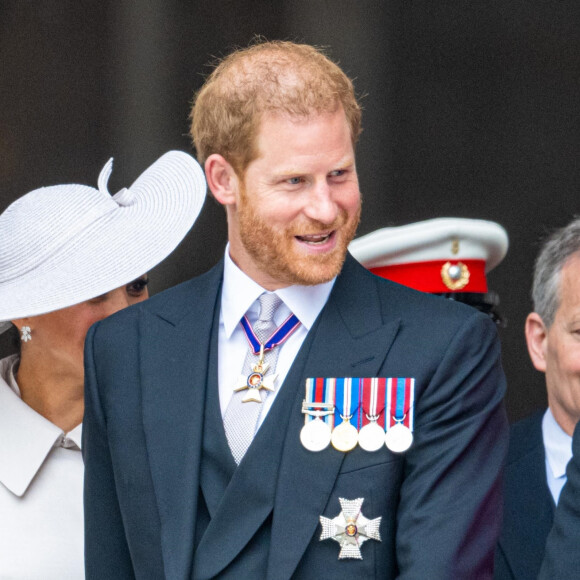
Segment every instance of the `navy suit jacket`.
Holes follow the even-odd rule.
[[[542,433],[542,418],[545,411],[541,411],[515,424],[510,429],[510,443],[507,462],[504,474],[504,515],[502,529],[496,552],[496,564],[494,576],[495,580],[528,580],[537,578],[543,558],[546,541],[552,524],[555,505],[546,481],[545,452]]]
[[[547,541],[545,555],[538,579],[543,580],[575,579],[580,577],[580,421],[574,431],[572,446],[573,456],[566,469],[567,481],[560,495],[554,518],[554,522]]]
[[[265,456],[253,472],[239,466],[218,511],[195,552],[203,419],[207,384],[217,389],[215,344],[209,345],[219,303],[223,265],[92,326],[86,341],[86,412],[82,430],[85,464],[86,571],[88,580],[223,578],[242,550],[259,541],[261,525],[271,522],[268,564],[262,575],[267,579],[353,577],[445,580],[491,578],[494,552],[501,519],[501,471],[507,449],[508,434],[503,402],[505,385],[496,330],[490,319],[470,307],[414,291],[373,276],[348,256],[331,294],[281,388],[294,390],[289,425],[271,431],[282,440],[282,457]],[[306,377],[398,376],[415,378],[415,440],[409,452],[398,456],[385,448],[371,454],[360,448],[343,454],[332,448],[313,454],[300,445],[299,433],[304,421],[301,409]],[[353,499],[364,497],[362,512],[368,518],[381,517],[381,542],[369,540],[362,547],[363,560],[338,560],[339,546],[331,540],[320,541],[319,515],[334,518],[340,511],[339,498]]]

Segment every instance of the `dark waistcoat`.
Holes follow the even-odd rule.
[[[303,388],[301,378],[310,342],[314,333],[310,332],[292,366],[281,389],[240,465],[236,466],[227,441],[221,415],[217,376],[218,320],[214,319],[214,323],[205,404],[199,498],[196,528],[196,547],[192,577],[198,580],[214,577],[217,571],[220,578],[255,579],[265,578],[268,565],[273,509],[281,456],[290,417],[298,389]],[[239,541],[237,546],[226,545],[219,539],[227,528],[239,529]],[[222,558],[224,550],[230,552],[231,560],[227,566],[218,572],[215,567],[215,555],[219,552]],[[246,526],[257,530],[251,535],[247,535]],[[261,519],[261,524],[255,527],[256,518]],[[257,404],[249,401],[248,405]]]

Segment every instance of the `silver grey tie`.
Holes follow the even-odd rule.
[[[254,401],[242,402],[248,393],[245,389],[234,393],[227,407],[224,419],[224,427],[229,446],[236,463],[240,463],[251,443],[255,434],[258,421],[263,405]],[[253,327],[254,332],[261,344],[265,343],[276,330],[274,319],[275,314],[282,301],[275,293],[263,293],[259,298],[260,310],[258,319]],[[274,374],[279,351],[279,347],[266,352],[264,356],[264,363],[269,365],[264,377]],[[259,355],[254,355],[250,346],[243,366],[242,374],[248,377],[252,372],[259,359]],[[267,398],[268,390],[260,391],[262,402]]]

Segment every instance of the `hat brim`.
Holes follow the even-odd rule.
[[[57,250],[52,256],[37,267],[13,280],[3,283],[0,288],[0,320],[7,321],[38,315],[68,307],[103,294],[128,283],[150,270],[168,256],[183,239],[198,217],[206,196],[206,186],[203,170],[190,155],[178,151],[172,151],[165,154],[144,172],[130,187],[132,201],[98,218]],[[30,224],[30,235],[34,235],[34,225]]]

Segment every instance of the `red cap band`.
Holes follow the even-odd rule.
[[[487,283],[485,275],[485,260],[437,260],[424,262],[396,264],[368,269],[373,273],[381,277],[424,292],[433,293],[464,292],[487,293]]]

